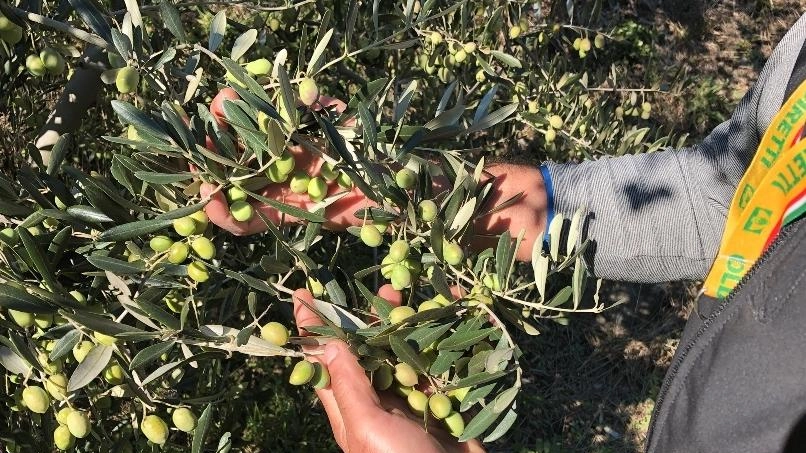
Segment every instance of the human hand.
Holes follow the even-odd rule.
[[[247,235],[264,231],[268,228],[260,216],[253,216],[249,221],[243,222],[236,220],[230,213],[226,198],[220,187],[212,184],[203,184],[200,189],[200,196],[211,201],[204,208],[211,222],[236,235]],[[358,188],[344,189],[334,181],[327,182],[327,196],[342,195],[338,200],[327,206],[325,213],[327,220],[324,226],[330,229],[344,229],[351,225],[360,224],[361,220],[354,217],[354,211],[373,205]],[[308,211],[316,204],[307,194],[297,194],[291,191],[288,184],[270,184],[258,192],[262,196]],[[298,145],[288,146],[288,151],[293,155],[295,162],[295,171],[302,171],[313,177],[321,175],[324,159]],[[224,120],[223,105],[225,100],[239,99],[237,93],[230,88],[224,88],[212,101],[210,109],[212,115],[221,127],[229,127]],[[251,200],[252,208],[259,211],[273,223],[279,224],[282,220],[288,222],[299,222],[297,218],[286,215],[284,218],[278,210],[259,201]],[[346,108],[346,104],[338,99],[321,96],[313,109],[318,110],[330,108],[342,113]],[[348,119],[344,125],[355,124],[355,119]]]
[[[434,453],[475,453],[485,451],[478,441],[459,442],[435,423],[430,425],[427,432],[422,425],[422,418],[411,413],[402,399],[390,393],[377,393],[355,357],[344,342],[335,340],[326,344],[322,355],[313,355],[312,359],[321,361],[328,369],[330,376],[330,386],[316,391],[325,409],[338,445],[347,453],[403,452]],[[321,325],[321,320],[305,304],[312,305],[313,297],[307,289],[300,289],[293,294],[295,318],[301,335],[306,335],[305,326]],[[400,303],[399,294],[387,286],[380,290],[378,294],[393,303]]]

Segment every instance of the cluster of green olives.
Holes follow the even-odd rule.
[[[33,76],[38,77],[42,77],[48,74],[53,75],[59,75],[63,73],[66,65],[65,60],[61,53],[57,50],[51,47],[46,47],[38,54],[31,54],[26,57],[25,65],[28,72]]]
[[[200,259],[208,261],[216,257],[216,249],[212,241],[203,235],[210,221],[204,211],[198,211],[187,216],[173,220],[173,230],[184,239],[175,241],[166,235],[160,235],[152,237],[149,242],[149,247],[158,255],[164,255],[165,259],[172,264],[184,264],[190,256],[191,252]],[[206,264],[202,261],[194,259],[187,267],[187,274],[193,280],[199,283],[203,283],[209,279],[209,274]]]
[[[605,38],[603,34],[598,34],[594,37],[593,44],[590,39],[586,37],[578,37],[573,41],[572,46],[574,50],[578,51],[579,57],[584,59],[594,46],[597,49],[603,49],[605,45]]]
[[[439,31],[432,31],[425,34],[423,39],[425,44],[421,52],[417,57],[417,63],[421,69],[430,75],[436,72],[441,81],[446,82],[450,81],[453,77],[453,70],[469,62],[476,52],[478,47],[476,43],[472,41],[462,43],[458,41],[445,39]],[[485,81],[484,71],[480,70],[477,73],[477,79],[481,77],[481,81]]]

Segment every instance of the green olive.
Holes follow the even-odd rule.
[[[64,72],[65,66],[65,60],[61,53],[51,47],[46,47],[40,52],[39,56],[47,72],[54,75],[58,75]]]
[[[196,227],[195,222],[192,218],[186,216],[173,220],[173,228],[179,235],[184,237],[192,235],[195,231]]]
[[[406,363],[402,362],[395,365],[394,378],[400,385],[408,387],[416,385],[418,383],[419,379],[416,372],[413,367]]]
[[[463,44],[463,49],[468,55],[472,54],[476,51],[477,47],[476,43],[474,42],[467,42]]]
[[[33,326],[35,322],[35,314],[31,313],[28,313],[11,309],[8,309],[8,313],[11,317],[14,322],[21,327],[26,328]]]
[[[322,177],[315,177],[310,179],[307,187],[307,191],[310,198],[314,201],[320,201],[324,199],[327,194],[327,184]]]
[[[392,260],[391,257],[387,255],[382,259],[381,264],[381,273],[384,278],[391,278],[392,271],[394,267],[397,263]]]
[[[230,212],[233,217],[238,221],[244,222],[249,221],[253,217],[254,213],[253,207],[248,202],[244,201],[235,201],[230,206]]]
[[[438,419],[442,419],[448,416],[452,410],[452,405],[449,397],[444,394],[440,393],[435,393],[429,398],[428,402],[428,406],[430,410],[434,417]]]
[[[461,247],[457,243],[453,242],[448,242],[443,244],[443,257],[445,261],[452,266],[456,266],[460,264],[464,258],[464,253]]]
[[[265,58],[259,58],[261,59],[254,60],[246,64],[245,68],[248,73],[252,75],[259,76],[265,76],[270,74],[273,66],[272,62]]]
[[[209,274],[205,264],[201,262],[197,261],[193,261],[187,268],[187,272],[189,277],[193,280],[199,283],[203,283],[209,279]]]
[[[304,105],[311,106],[318,100],[319,96],[319,89],[317,85],[313,79],[309,78],[305,78],[301,81],[300,81],[298,89],[299,98]]]
[[[46,74],[47,71],[41,58],[37,55],[30,55],[26,57],[25,64],[26,68],[30,74],[36,77],[40,77]]]
[[[140,426],[141,430],[148,440],[153,443],[159,445],[163,445],[166,443],[169,433],[167,424],[158,416],[153,414],[145,417]]]
[[[402,322],[411,316],[415,314],[415,310],[409,306],[399,306],[392,309],[389,313],[389,322],[392,324],[397,324]]]
[[[56,413],[56,418],[57,422],[61,425],[66,425],[67,421],[67,416],[75,409],[73,409],[69,406],[65,406]]]
[[[312,385],[315,389],[322,389],[327,387],[330,383],[330,376],[327,367],[318,362],[314,363],[314,374],[310,381]]]
[[[54,314],[34,314],[34,324],[38,327],[43,330],[49,328],[53,324],[54,318]]]
[[[120,93],[127,94],[136,91],[139,84],[140,75],[136,69],[130,66],[126,66],[118,70],[115,81],[116,87]]]
[[[418,211],[420,216],[423,221],[427,222],[431,222],[436,218],[438,211],[438,207],[433,200],[424,200],[419,203],[418,207]]]
[[[465,424],[464,420],[459,412],[451,412],[448,416],[444,418],[444,421],[449,430],[450,434],[457,438],[461,436],[465,428]]]
[[[53,435],[54,445],[60,450],[64,451],[69,450],[73,448],[75,444],[75,438],[70,432],[67,426],[60,425],[55,428]]]
[[[277,346],[283,346],[287,344],[289,337],[289,330],[281,323],[272,321],[261,327],[260,332],[261,338]]]
[[[12,23],[13,27],[7,30],[0,31],[0,39],[11,45],[15,45],[21,41],[23,36],[23,28]]]
[[[360,232],[360,237],[363,243],[370,247],[378,247],[383,241],[382,236],[378,229],[371,225],[366,224],[361,227]]]
[[[309,382],[313,377],[315,370],[315,368],[312,362],[305,360],[301,360],[295,364],[289,377],[289,383],[296,386],[303,385]]]
[[[32,412],[41,414],[46,412],[48,410],[50,403],[50,399],[48,394],[42,387],[36,386],[28,386],[22,390],[22,400],[27,408]]]
[[[428,35],[428,39],[431,43],[435,45],[435,46],[440,44],[441,43],[443,39],[442,35],[438,32],[437,31],[433,31]]]
[[[421,303],[418,308],[418,312],[422,312],[433,309],[441,308],[442,306],[437,302],[433,300],[428,300]]]
[[[63,374],[59,373],[48,377],[44,384],[47,391],[55,400],[60,401],[64,400],[67,395],[68,378]]]
[[[189,408],[181,407],[174,410],[172,414],[172,421],[175,427],[181,431],[188,433],[194,430],[197,425],[197,416]]]
[[[494,291],[500,291],[501,287],[499,278],[497,274],[486,274],[482,279],[482,284],[488,288]]]
[[[279,172],[284,175],[289,175],[294,169],[296,165],[296,161],[294,156],[289,150],[284,150],[280,157],[275,161],[274,165],[276,165]]]
[[[601,49],[604,48],[605,44],[605,39],[604,35],[598,33],[594,39],[594,45],[597,49]]]
[[[325,161],[321,167],[320,174],[325,180],[329,181],[333,181],[337,179],[340,174],[335,170],[335,166]]]
[[[111,346],[117,342],[117,338],[111,335],[104,334],[96,331],[97,332],[93,332],[93,336],[97,341],[101,345]]]
[[[375,370],[372,377],[373,385],[375,389],[381,391],[386,390],[390,387],[392,383],[394,378],[393,373],[393,368],[389,365],[383,362],[379,368]]]
[[[214,258],[216,254],[216,249],[214,245],[211,240],[203,236],[199,236],[194,239],[191,243],[191,247],[196,254],[201,258],[206,260],[210,260]]]
[[[13,246],[17,244],[19,240],[15,230],[9,227],[0,230],[0,239],[7,244]]]
[[[243,201],[247,200],[247,195],[245,191],[239,187],[233,186],[228,189],[226,199],[231,203],[237,201]]]
[[[87,355],[94,347],[94,343],[87,340],[85,340],[80,342],[73,347],[72,352],[76,362],[81,363]]]
[[[583,52],[589,52],[591,49],[591,41],[587,38],[583,38],[580,42],[579,50]]]
[[[66,417],[66,425],[70,433],[77,438],[84,438],[90,433],[90,423],[89,418],[86,412],[78,410],[74,410]]]
[[[508,34],[510,39],[515,39],[519,37],[522,31],[521,27],[518,25],[513,25],[509,30]]]
[[[174,241],[168,237],[163,235],[153,237],[150,241],[149,246],[156,252],[161,253],[166,251],[173,245]]]
[[[392,286],[395,290],[401,290],[410,286],[412,279],[411,271],[403,264],[399,263],[392,266],[390,278]]]
[[[320,297],[324,295],[325,289],[320,281],[312,277],[308,277],[307,282],[307,286],[310,291],[314,297]]]
[[[417,174],[413,170],[405,168],[398,171],[395,176],[395,181],[398,186],[399,187],[405,190],[413,188],[415,186],[417,178]]]
[[[103,375],[104,379],[111,385],[118,385],[122,384],[125,380],[125,375],[123,370],[121,366],[116,363],[112,363],[104,369]]]
[[[172,244],[168,252],[167,258],[170,263],[175,264],[180,264],[185,262],[189,255],[190,250],[187,244],[183,242],[176,242]]]
[[[552,115],[549,119],[549,124],[552,128],[557,129],[561,129],[563,126],[564,122],[562,118],[558,115]]]
[[[337,184],[341,187],[348,190],[352,188],[353,187],[353,183],[351,177],[345,172],[340,172],[337,178]]]
[[[393,262],[400,262],[408,257],[410,248],[409,244],[406,240],[400,239],[392,243],[390,246],[388,255]]]
[[[308,193],[308,185],[311,179],[309,175],[303,172],[295,172],[291,177],[289,183],[289,187],[292,192],[298,194]]]
[[[428,405],[428,396],[421,391],[416,389],[408,394],[407,398],[407,402],[409,406],[414,413],[418,415],[422,415]]]

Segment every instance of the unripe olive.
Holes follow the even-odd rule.
[[[429,408],[434,417],[438,419],[442,419],[448,416],[452,410],[452,405],[449,397],[444,394],[440,393],[435,393],[429,398],[428,403]]]
[[[233,186],[228,189],[226,199],[231,203],[237,201],[243,201],[247,200],[247,196],[246,192],[239,187]]]
[[[194,239],[191,244],[191,247],[196,254],[201,258],[206,260],[210,260],[214,258],[216,253],[216,249],[214,245],[211,240],[203,236],[199,236]]]
[[[184,262],[188,258],[189,252],[189,248],[187,244],[183,242],[177,242],[172,244],[168,252],[167,258],[170,263],[175,264],[180,264]]]
[[[160,253],[166,251],[173,245],[174,241],[168,237],[163,235],[152,237],[152,239],[149,242],[149,247],[156,252]]]
[[[412,280],[411,271],[403,264],[399,263],[392,266],[390,278],[392,286],[395,290],[401,290],[405,288],[410,286]]]
[[[274,165],[276,165],[278,170],[282,174],[287,175],[291,173],[295,168],[296,162],[294,155],[288,150],[284,150],[280,157],[275,161]]]
[[[181,407],[174,410],[172,414],[172,421],[175,427],[181,431],[188,433],[194,430],[197,425],[197,417],[189,408]]]
[[[415,389],[407,395],[407,402],[409,406],[415,414],[422,415],[428,405],[428,396],[421,391]]]
[[[641,118],[645,120],[648,120],[651,116],[650,112],[648,111],[642,111],[640,115]]]
[[[614,111],[616,118],[620,119],[623,118],[624,115],[624,111],[623,107],[619,106],[620,107],[616,107],[616,108]]]
[[[29,386],[22,390],[22,399],[26,407],[33,412],[41,414],[46,412],[49,409],[50,399],[47,392],[42,387],[36,386]]]
[[[398,171],[395,176],[395,181],[398,186],[403,189],[410,189],[414,187],[416,183],[417,177],[416,173],[410,169],[405,168]]]
[[[360,232],[360,238],[367,246],[372,247],[378,247],[383,241],[381,233],[372,225],[365,224],[361,227]]]
[[[330,383],[330,375],[327,367],[318,362],[314,363],[314,374],[310,381],[312,385],[315,389],[322,389],[327,387]]]
[[[289,330],[283,325],[281,323],[272,321],[261,327],[260,332],[261,338],[277,346],[283,346],[288,343],[289,335]]]
[[[96,331],[97,332],[93,332],[93,336],[97,341],[98,343],[103,345],[110,346],[116,343],[118,339],[113,336],[101,333]]]
[[[34,325],[35,319],[35,315],[32,313],[28,313],[11,309],[8,309],[8,313],[11,317],[14,322],[21,327],[26,328],[30,327]]]
[[[404,386],[399,384],[395,384],[392,389],[399,396],[403,398],[407,398],[410,393],[414,390],[414,386]]]
[[[422,312],[433,309],[441,308],[442,306],[437,302],[433,300],[429,300],[422,302],[418,308],[418,312]]]
[[[390,256],[387,255],[382,259],[381,264],[381,273],[384,278],[391,278],[392,271],[394,267],[397,263],[392,260]]]
[[[61,53],[51,47],[46,47],[41,51],[39,56],[44,66],[48,73],[55,75],[61,74],[65,68],[65,61]]]
[[[513,25],[509,30],[508,34],[510,39],[515,39],[519,37],[522,31],[520,26],[518,25]]]
[[[56,400],[61,401],[66,398],[66,391],[68,383],[67,377],[63,374],[59,373],[48,377],[48,378],[45,382],[45,388],[50,395]]]
[[[308,192],[308,185],[311,179],[309,175],[303,172],[296,172],[291,178],[289,182],[289,186],[290,190],[294,193],[300,194]]]
[[[467,53],[463,49],[459,49],[454,56],[454,59],[456,63],[461,63],[465,61],[467,57]]]
[[[337,184],[341,187],[345,189],[350,189],[354,186],[352,180],[348,174],[344,172],[340,172],[337,178]]]
[[[253,217],[254,213],[253,207],[248,202],[242,201],[235,201],[230,206],[230,211],[232,216],[238,221],[244,222],[249,221]]]
[[[148,440],[153,443],[159,445],[164,445],[168,438],[169,432],[167,424],[158,416],[153,414],[145,417],[140,426],[141,430]]]
[[[74,290],[69,292],[69,293],[78,303],[82,305],[86,305],[87,301],[86,296],[83,295],[80,291]]]
[[[206,282],[209,278],[209,274],[205,264],[198,261],[194,261],[188,266],[187,271],[189,277],[195,281],[201,283]]]
[[[470,391],[470,387],[463,387],[455,389],[449,391],[448,394],[449,396],[454,398],[459,402],[461,403],[465,398],[469,392]]]
[[[66,420],[66,425],[70,433],[77,438],[84,438],[90,433],[90,423],[89,418],[86,412],[78,410],[74,410],[68,414]]]
[[[41,59],[38,55],[30,55],[26,57],[25,64],[26,68],[30,74],[34,76],[39,77],[43,76],[47,71]]]
[[[277,160],[267,168],[265,173],[267,177],[271,182],[278,183],[284,182],[288,179],[289,173],[285,173],[281,172]]]
[[[487,77],[483,69],[480,69],[476,72],[475,76],[475,80],[480,83],[484,82],[487,78]]]
[[[66,425],[68,416],[74,409],[68,406],[65,406],[56,413],[56,418],[57,422],[61,425]]]
[[[501,289],[500,284],[499,278],[497,274],[486,274],[482,279],[482,284],[488,288],[494,291],[498,291]]]
[[[460,264],[464,258],[464,253],[461,247],[458,243],[452,242],[446,242],[443,246],[443,257],[445,261],[450,265],[455,266]]]
[[[468,55],[473,53],[477,50],[477,46],[475,42],[468,42],[463,44],[463,49]]]
[[[305,360],[301,360],[295,364],[289,377],[289,384],[298,386],[306,384],[312,379],[315,371],[315,368],[312,362]]]
[[[651,112],[651,110],[652,106],[650,102],[643,102],[641,108],[643,112],[647,112],[647,113]]]
[[[327,194],[327,184],[321,177],[315,177],[310,179],[308,184],[307,191],[310,198],[314,201],[320,201],[324,199]]]
[[[34,314],[34,324],[38,327],[43,330],[49,328],[53,324],[54,316],[53,314]]]
[[[378,221],[374,221],[372,225],[373,226],[379,231],[379,233],[383,234],[387,231],[388,227],[388,222]]]
[[[259,58],[261,59],[254,60],[246,64],[245,67],[246,70],[249,74],[259,76],[265,76],[271,73],[273,64],[269,60],[264,58]]]
[[[415,314],[415,310],[409,306],[399,306],[392,309],[389,314],[389,322],[392,324],[397,324],[404,321],[411,316]]]
[[[581,42],[582,42],[581,38],[577,37],[578,38],[575,38],[572,44],[573,49],[578,51],[579,50],[581,49]]]
[[[427,222],[431,222],[436,218],[438,211],[438,207],[434,201],[428,199],[420,202],[418,206],[419,215],[423,221]]]
[[[271,18],[268,23],[269,27],[272,31],[276,31],[280,28],[281,24],[278,18]]]
[[[375,370],[373,374],[373,387],[377,390],[381,391],[386,390],[390,387],[392,383],[394,378],[393,374],[393,370],[391,366],[383,362],[380,367]]]
[[[580,43],[579,50],[582,52],[589,52],[591,49],[591,41],[587,38],[583,38]]]
[[[10,30],[17,26],[17,25],[0,12],[0,32]]]
[[[104,369],[103,375],[104,379],[111,385],[118,385],[122,384],[125,380],[125,375],[123,370],[121,366],[116,363],[112,363]]]
[[[461,436],[464,431],[465,427],[464,420],[459,412],[453,412],[444,418],[445,425],[448,427],[450,434],[457,438]]]
[[[55,428],[53,435],[54,445],[60,450],[64,451],[72,449],[75,444],[75,438],[70,432],[67,426],[60,425]]]
[[[320,176],[324,178],[324,179],[328,181],[332,181],[337,179],[339,175],[334,166],[327,162],[325,162],[321,167],[320,172]]]
[[[189,236],[195,232],[195,221],[191,218],[187,216],[173,220],[173,228],[179,235],[184,237]]]
[[[556,132],[554,129],[550,128],[546,130],[544,134],[544,138],[547,143],[552,143],[556,138]]]
[[[15,45],[21,41],[23,36],[23,28],[15,24],[11,23],[12,27],[9,29],[0,31],[0,39],[1,39],[11,45]]]
[[[407,241],[402,239],[394,241],[390,246],[388,256],[395,262],[400,262],[407,258],[409,254],[410,247]]]
[[[78,363],[81,363],[89,352],[93,349],[94,345],[91,341],[85,340],[75,345],[72,350],[73,355],[75,359]]]
[[[561,129],[563,126],[564,122],[562,118],[558,115],[552,115],[549,119],[549,124],[552,128],[557,129]]]
[[[7,227],[0,231],[0,240],[12,246],[16,245],[19,240],[15,230]]]
[[[139,83],[140,76],[138,71],[129,65],[118,70],[115,81],[116,87],[120,93],[127,94],[136,91]]]
[[[428,38],[432,44],[436,45],[435,46],[440,44],[441,43],[443,39],[441,34],[440,33],[436,31],[432,31],[428,36]]]
[[[602,49],[605,45],[605,39],[604,35],[598,33],[594,39],[594,46],[598,49]]]
[[[310,291],[314,297],[320,297],[324,295],[325,289],[320,281],[310,276],[307,280],[307,286]]]
[[[299,84],[298,90],[299,98],[303,104],[308,106],[312,105],[316,102],[319,97],[319,89],[314,80],[310,78],[304,78]]]
[[[527,109],[529,113],[537,113],[539,110],[539,105],[537,101],[533,100],[527,103]]]
[[[406,363],[402,362],[395,365],[395,370],[394,375],[395,381],[402,385],[408,387],[413,386],[417,384],[419,379],[416,372],[413,367]]]

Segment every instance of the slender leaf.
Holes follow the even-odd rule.
[[[76,368],[69,379],[67,389],[68,392],[74,392],[82,388],[87,385],[105,369],[111,359],[114,349],[113,347],[99,344],[94,346],[89,352],[84,359]]]

